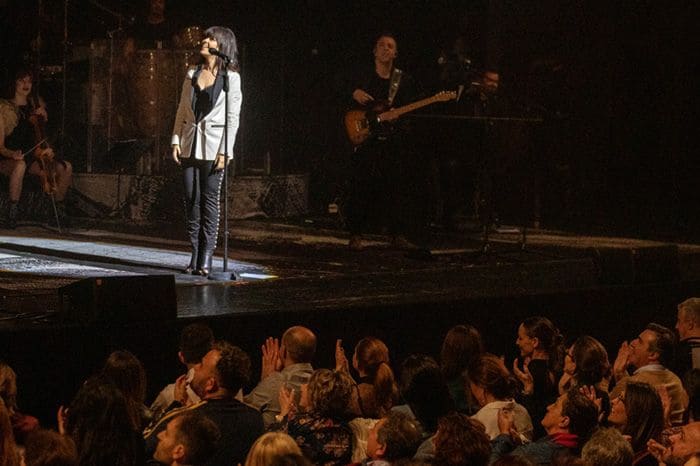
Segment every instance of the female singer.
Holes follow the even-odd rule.
[[[37,133],[34,125],[45,123],[49,118],[43,101],[33,93],[33,75],[30,70],[22,68],[16,72],[10,99],[0,99],[0,172],[9,178],[9,195],[10,203],[6,226],[13,229],[16,225],[17,215],[17,206],[22,192],[23,180],[26,171],[35,176],[44,177],[46,168],[35,155],[37,150],[41,151],[45,160],[52,159],[54,155],[53,149],[47,146],[45,141],[36,141]],[[72,165],[64,160],[57,160],[52,166],[52,175],[56,178],[52,187],[60,216],[66,216],[63,201],[72,179]]]
[[[225,143],[228,148],[229,160],[232,156],[235,138],[239,124],[239,116],[242,99],[238,70],[236,37],[230,29],[223,27],[211,27],[205,31],[200,52],[202,61],[197,67],[189,70],[184,81],[172,136],[172,155],[174,162],[183,167],[187,231],[192,247],[191,262],[182,272],[206,276],[210,272],[213,253],[216,246],[219,223],[220,193],[223,176]],[[225,111],[225,93],[223,89],[224,72],[228,75],[229,82],[228,103],[228,115]],[[224,60],[218,56],[210,53],[210,49],[216,49],[222,54],[231,58],[231,63],[226,70]],[[228,122],[228,141],[224,137],[224,120]]]

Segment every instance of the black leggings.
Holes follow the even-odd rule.
[[[198,160],[191,157],[182,160],[185,200],[185,208],[187,232],[195,252],[201,257],[207,253],[212,254],[216,246],[219,225],[220,195],[223,177],[223,170],[213,170],[214,162]],[[203,265],[200,259],[199,264]]]

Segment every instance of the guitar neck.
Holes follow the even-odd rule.
[[[438,101],[438,96],[436,95],[412,103],[398,108],[389,110],[378,115],[379,119],[381,120],[388,115],[391,114],[395,115],[397,117],[409,112],[413,111]]]

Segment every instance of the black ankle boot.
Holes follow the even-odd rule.
[[[191,259],[188,266],[182,270],[183,275],[184,274],[195,274],[197,269],[198,255],[198,250],[194,248],[191,255]]]
[[[213,256],[213,251],[211,252],[205,252],[200,265],[196,273],[204,277],[208,276],[212,268]]]

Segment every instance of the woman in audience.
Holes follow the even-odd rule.
[[[10,414],[1,398],[0,401],[0,466],[19,466],[20,462],[19,452],[15,443],[10,420]]]
[[[280,403],[281,409],[279,417],[280,424],[274,427],[290,435],[296,441],[304,455],[315,464],[336,465],[345,465],[350,462],[352,451],[352,432],[347,423],[347,413],[352,394],[353,383],[349,376],[342,371],[333,371],[326,369],[317,369],[311,376],[308,383],[301,386],[301,394],[298,412],[293,404],[294,394],[283,387],[280,391]]]
[[[470,387],[473,397],[482,408],[472,417],[483,424],[487,435],[492,439],[501,434],[498,425],[498,413],[500,409],[513,410],[515,429],[527,439],[532,441],[533,427],[531,419],[526,409],[514,401],[518,385],[516,380],[509,373],[501,359],[493,355],[484,354],[470,373]]]
[[[659,441],[661,433],[664,428],[664,415],[662,402],[655,388],[648,384],[639,382],[627,383],[624,393],[612,400],[611,411],[608,419],[608,423],[630,437],[630,441],[634,452],[634,466],[657,466],[657,460],[647,451],[647,442],[651,439]]]
[[[513,361],[513,372],[523,384],[523,394],[521,401],[533,419],[543,419],[547,406],[553,403],[559,395],[557,384],[563,368],[564,350],[563,339],[559,331],[549,319],[539,316],[526,318],[519,326],[516,343],[520,352],[520,358]],[[535,423],[535,439],[543,436],[545,432],[540,423]],[[523,367],[518,367],[521,362]]]
[[[481,336],[478,330],[470,325],[457,325],[448,331],[443,341],[440,356],[440,367],[458,411],[468,415],[474,414],[479,408],[472,398],[469,389],[469,373],[470,367],[477,363],[484,351]]]
[[[610,411],[610,401],[607,387],[611,371],[611,367],[606,350],[598,340],[590,336],[580,336],[567,350],[564,363],[564,370],[559,382],[559,393],[562,394],[574,387],[595,387],[596,397],[601,399],[601,422],[606,419]]]
[[[250,449],[245,462],[245,466],[268,466],[278,461],[283,456],[289,454],[295,454],[302,455],[301,451],[295,440],[285,433],[277,432],[268,432],[257,439]]]
[[[384,417],[394,404],[398,395],[398,389],[396,385],[394,374],[389,364],[389,352],[387,346],[379,339],[372,337],[368,337],[359,341],[355,348],[352,360],[353,367],[359,375],[359,381],[355,383],[351,403],[351,412],[356,416],[366,418],[378,419]],[[336,342],[336,370],[344,371],[349,376],[349,365],[341,344],[341,339]]]
[[[452,413],[440,418],[438,428],[434,439],[435,449],[435,455],[432,465],[437,466],[484,466],[488,464],[491,452],[491,447],[489,439],[480,423],[460,413]]]
[[[125,396],[113,385],[99,378],[92,378],[81,387],[67,410],[60,408],[58,413],[59,431],[70,436],[75,443],[78,453],[78,465],[83,466],[122,466],[145,465],[145,457],[143,440],[139,432],[135,431]]]
[[[422,430],[424,438],[432,436],[437,429],[438,419],[454,410],[454,403],[451,397],[439,366],[435,360],[429,356],[417,354],[410,356],[402,363],[400,381],[400,392],[405,404],[393,407],[393,409],[403,412],[418,421]]]
[[[25,466],[77,466],[78,460],[76,448],[74,443],[70,437],[48,430],[40,429],[30,434],[27,439],[24,458]]]
[[[102,369],[100,376],[106,381],[112,384],[121,391],[127,402],[129,414],[135,430],[140,431],[150,422],[150,410],[145,406],[146,390],[146,377],[145,370],[140,360],[128,351],[122,350],[111,352]]]
[[[19,445],[23,444],[27,435],[39,427],[39,422],[35,417],[24,414],[19,411],[17,404],[17,376],[13,369],[6,363],[0,361],[0,397],[4,402],[9,414],[15,440]]]

